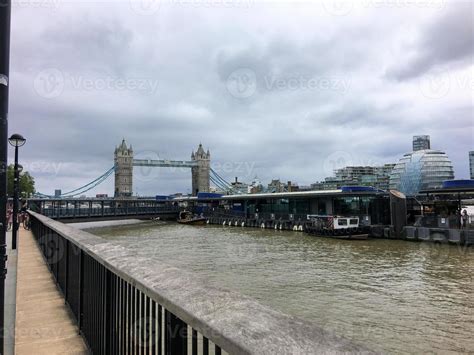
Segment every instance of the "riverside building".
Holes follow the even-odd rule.
[[[419,191],[440,188],[442,187],[445,180],[454,180],[454,173],[453,166],[451,161],[445,152],[439,150],[425,149],[419,149],[405,154],[394,167],[390,176],[390,189],[398,190],[406,195],[411,196],[417,195]],[[414,143],[413,148],[416,148]]]
[[[324,190],[337,189],[343,186],[368,186],[383,190],[389,190],[389,182],[390,174],[395,165],[396,164],[386,164],[382,166],[349,166],[334,170],[334,177],[327,177],[324,182],[312,183],[311,188],[315,190]]]

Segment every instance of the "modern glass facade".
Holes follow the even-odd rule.
[[[427,150],[431,148],[430,145],[430,136],[428,135],[419,135],[417,136],[413,136],[413,151],[423,150]]]
[[[420,150],[405,154],[395,166],[390,176],[390,189],[398,190],[409,196],[416,195],[420,190],[438,188],[442,187],[443,181],[454,179],[454,173],[452,163],[446,154],[442,151],[425,149],[427,150]]]
[[[470,151],[469,153],[469,157],[470,173],[470,179],[474,179],[474,151]]]
[[[366,195],[358,193],[351,194],[346,193],[336,192],[323,196],[312,195],[309,191],[306,198],[298,197],[292,197],[294,193],[286,193],[286,197],[279,197],[255,198],[249,194],[245,197],[239,196],[230,196],[228,201],[224,195],[218,202],[218,206],[214,206],[210,200],[205,203],[201,203],[199,214],[207,203],[209,207],[225,213],[232,211],[232,213],[249,217],[256,213],[263,217],[269,218],[270,214],[273,214],[275,219],[283,218],[287,219],[289,214],[293,215],[295,219],[305,220],[308,214],[348,216],[358,216],[362,218],[368,216],[371,224],[390,224],[390,199],[388,193],[374,192],[370,192]]]

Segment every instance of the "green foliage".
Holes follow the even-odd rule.
[[[20,198],[23,197],[29,197],[35,193],[35,183],[34,178],[26,171],[20,172],[20,183],[19,194]],[[13,197],[14,173],[14,165],[12,164],[7,167],[7,193],[9,197]]]

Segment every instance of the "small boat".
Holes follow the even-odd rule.
[[[357,217],[324,216],[312,215],[308,215],[308,218],[312,223],[306,227],[306,232],[313,235],[340,239],[359,240],[363,240],[367,239],[369,235],[369,231],[368,227],[363,227],[359,225],[359,218]]]
[[[206,218],[204,217],[195,216],[192,212],[186,211],[182,211],[179,213],[179,217],[177,221],[177,222],[182,224],[197,225],[205,225],[206,223]]]

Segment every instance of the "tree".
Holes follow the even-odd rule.
[[[20,198],[23,196],[29,197],[35,193],[35,182],[33,178],[28,172],[24,171],[20,173],[19,186],[19,194]],[[9,197],[13,197],[14,191],[13,192],[14,180],[14,165],[12,164],[7,167],[7,193]]]

